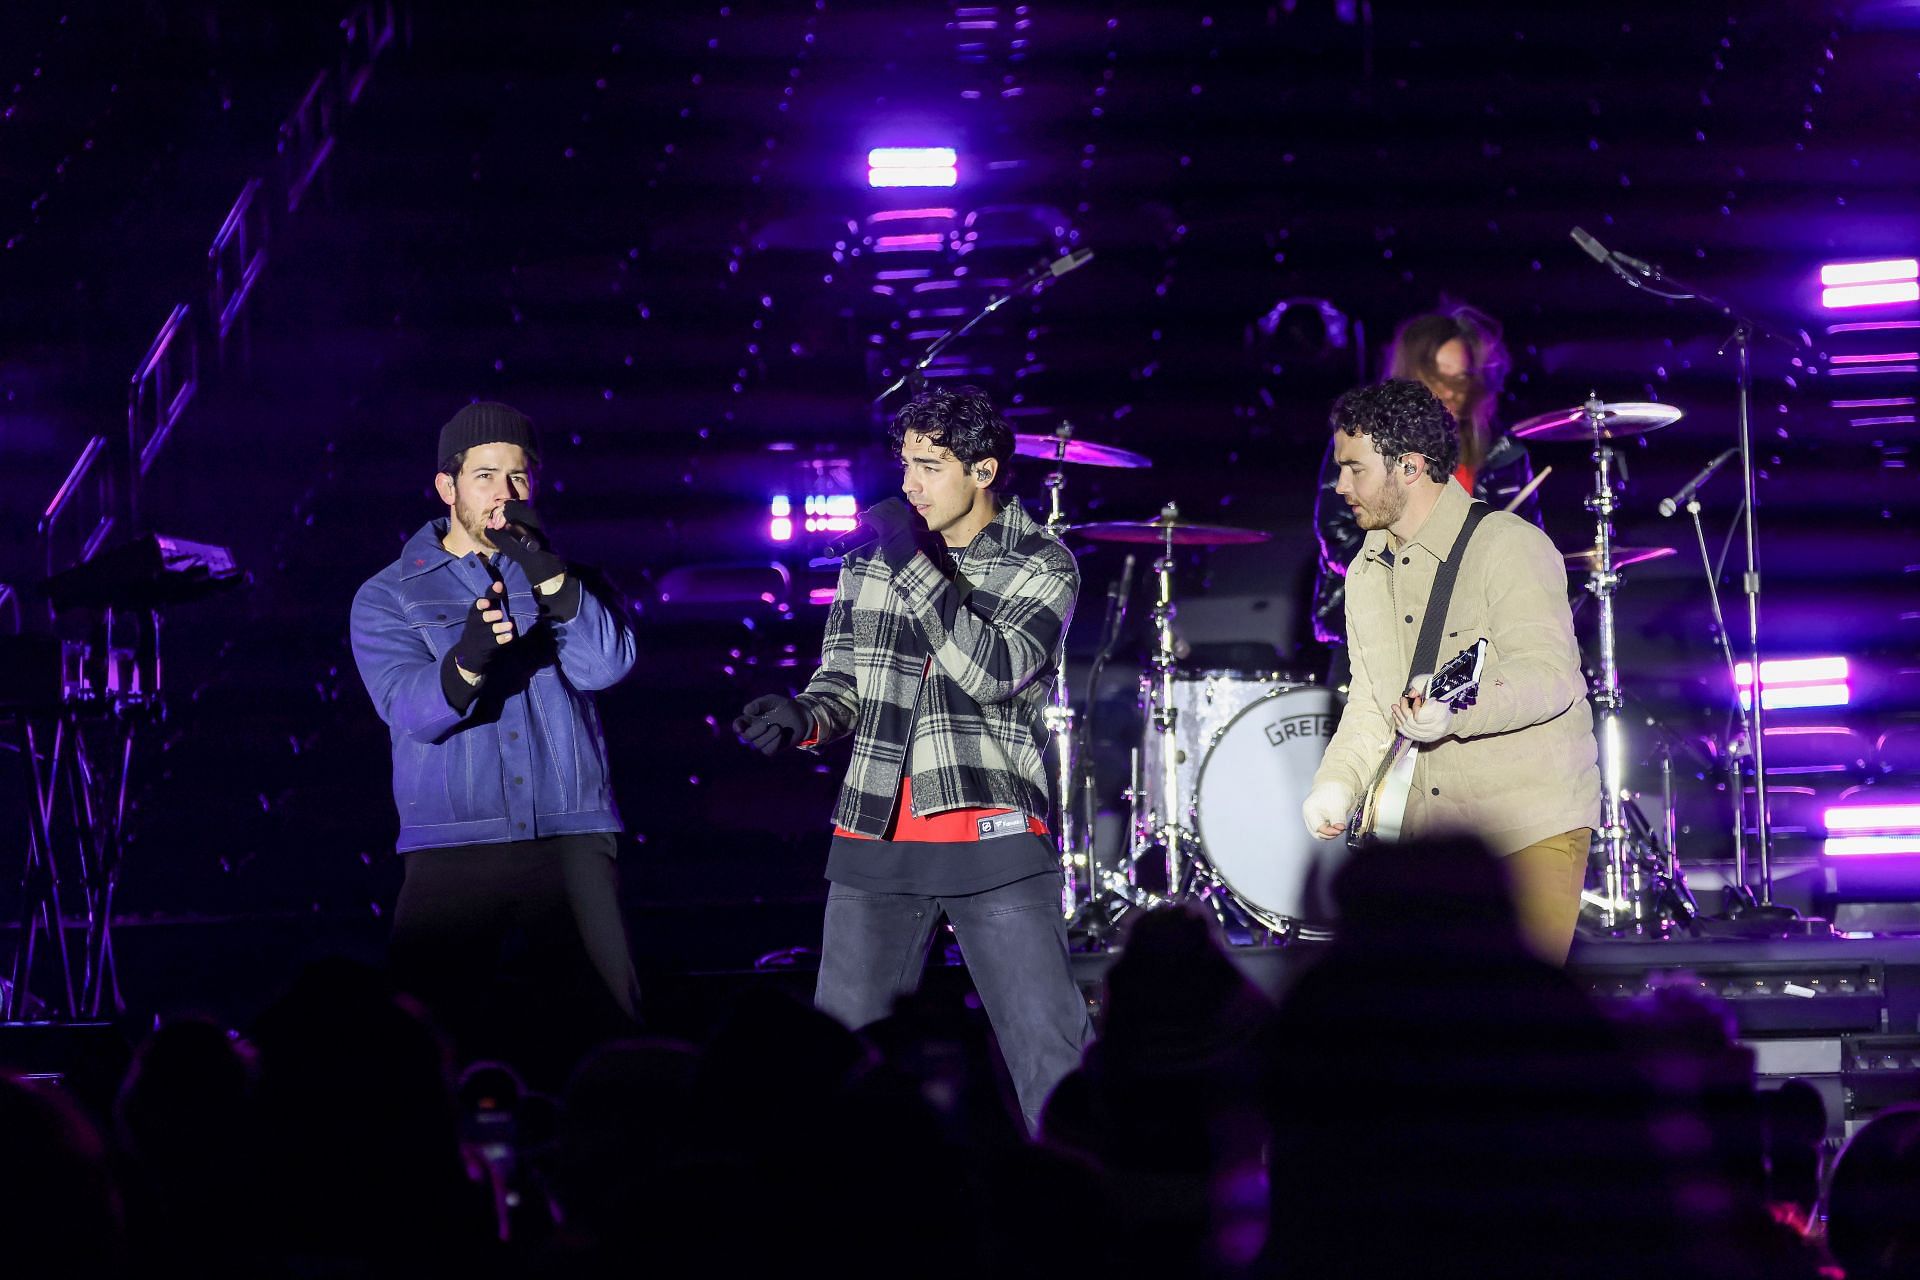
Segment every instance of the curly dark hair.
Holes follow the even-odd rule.
[[[996,410],[986,392],[975,386],[964,386],[954,390],[939,388],[922,392],[895,414],[888,428],[888,443],[896,459],[902,456],[905,438],[909,433],[924,434],[933,445],[946,448],[967,468],[992,457],[999,464],[990,491],[997,495],[1004,494],[1011,484],[1015,440],[1013,431]]]
[[[1426,458],[1428,476],[1444,484],[1458,465],[1460,450],[1459,430],[1453,417],[1436,396],[1418,381],[1396,379],[1348,391],[1335,402],[1330,416],[1333,428],[1350,436],[1369,435],[1377,451],[1390,463],[1404,454],[1419,454]]]

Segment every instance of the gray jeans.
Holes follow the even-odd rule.
[[[823,950],[814,1004],[855,1030],[887,1016],[897,998],[918,988],[932,936],[943,914],[951,923],[1011,1075],[1030,1132],[1036,1131],[1040,1110],[1056,1084],[1077,1065],[1092,1031],[1087,1005],[1071,975],[1058,874],[1040,874],[977,894],[934,897],[873,893],[834,883],[826,907]]]

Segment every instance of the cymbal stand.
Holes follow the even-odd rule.
[[[1065,919],[1073,920],[1093,894],[1091,826],[1081,832],[1076,782],[1080,774],[1080,747],[1069,687],[1064,632],[1060,638],[1051,698],[1042,713],[1043,725],[1054,743],[1055,779],[1054,833],[1062,869],[1062,908]],[[1044,527],[1057,536],[1067,529],[1063,498],[1066,481],[1065,458],[1074,430],[1071,423],[1063,420],[1054,434],[1056,440],[1054,466],[1045,479],[1050,505]]]
[[[1598,658],[1592,698],[1595,708],[1602,795],[1600,841],[1604,862],[1600,924],[1609,931],[1663,934],[1672,920],[1691,928],[1696,910],[1674,857],[1671,834],[1662,845],[1632,801],[1625,770],[1624,698],[1620,680],[1614,598],[1622,578],[1615,564],[1612,516],[1615,510],[1614,451],[1606,436],[1602,401],[1591,395],[1583,407],[1593,439],[1594,489],[1582,504],[1595,516],[1594,557],[1586,588],[1597,604],[1596,643]],[[1671,794],[1667,811],[1671,822]]]
[[[1156,843],[1164,852],[1166,868],[1166,894],[1177,899],[1185,893],[1191,869],[1184,845],[1191,836],[1183,820],[1185,812],[1179,777],[1181,758],[1177,737],[1178,713],[1173,694],[1178,663],[1173,625],[1177,614],[1173,586],[1175,527],[1179,514],[1176,503],[1168,502],[1160,514],[1167,523],[1159,553],[1152,566],[1157,582],[1157,594],[1151,614],[1156,640],[1148,662],[1152,672],[1147,681],[1148,733],[1160,735],[1162,746],[1157,758],[1159,776],[1151,781],[1146,805],[1136,805],[1133,858],[1136,864]]]
[[[1593,695],[1597,716],[1602,803],[1600,839],[1604,862],[1603,924],[1610,929],[1621,927],[1642,893],[1638,870],[1629,858],[1627,825],[1624,810],[1624,751],[1620,720],[1621,698],[1617,659],[1613,597],[1620,579],[1613,563],[1614,453],[1605,433],[1602,402],[1592,394],[1583,405],[1593,439],[1594,489],[1583,505],[1595,516],[1595,552],[1587,586],[1597,605],[1598,668]]]

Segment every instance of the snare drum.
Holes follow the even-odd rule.
[[[1299,813],[1332,734],[1335,719],[1332,693],[1321,686],[1274,687],[1246,702],[1228,722],[1211,736],[1194,788],[1194,825],[1206,862],[1239,902],[1269,928],[1330,921],[1333,915],[1329,884],[1348,854],[1345,840],[1322,841],[1307,833]]]
[[[1334,700],[1327,688],[1280,674],[1217,670],[1178,674],[1173,682],[1172,703],[1178,714],[1173,735],[1147,730],[1142,754],[1143,782],[1155,796],[1164,789],[1165,749],[1175,751],[1173,775],[1185,809],[1184,823],[1197,835],[1201,857],[1241,905],[1260,922],[1276,930],[1332,918],[1327,884],[1347,852],[1344,841],[1319,841],[1306,833],[1299,813],[1333,730]]]

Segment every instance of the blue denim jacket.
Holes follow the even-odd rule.
[[[400,816],[399,851],[619,830],[604,745],[591,692],[609,687],[629,673],[636,656],[633,628],[621,609],[583,589],[577,614],[565,622],[541,618],[532,587],[518,567],[500,556],[494,566],[504,581],[509,612],[520,634],[507,651],[523,661],[519,672],[491,667],[476,699],[462,712],[451,707],[441,684],[442,661],[461,635],[470,606],[492,586],[486,564],[475,554],[456,558],[441,546],[447,520],[431,521],[409,540],[398,560],[367,581],[356,594],[351,611],[351,642],[357,666],[379,714],[391,730],[394,799]]]

